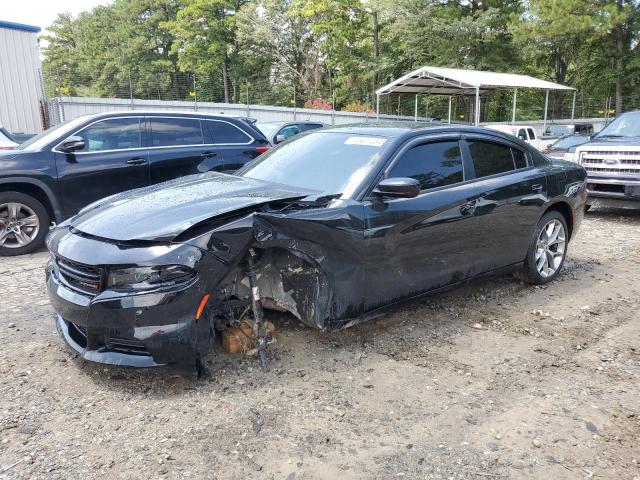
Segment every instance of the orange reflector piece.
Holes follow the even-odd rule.
[[[207,293],[202,299],[197,310],[196,316],[196,320],[199,320],[202,314],[206,304],[211,296]]]

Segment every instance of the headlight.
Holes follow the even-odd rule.
[[[575,153],[573,152],[566,152],[563,157],[564,160],[574,162],[575,160]]]
[[[188,267],[180,265],[170,265],[168,266],[140,267],[132,268],[114,269],[110,270],[108,277],[107,287],[115,289],[126,289],[145,290],[163,287],[167,287],[189,282],[196,276],[196,272]]]

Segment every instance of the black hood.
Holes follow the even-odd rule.
[[[70,221],[71,226],[77,230],[98,237],[121,241],[141,240],[170,241],[190,227],[203,221],[249,207],[262,205],[275,200],[296,199],[303,198],[316,192],[244,177],[214,173],[186,177],[145,188],[138,189],[108,197],[87,207]]]

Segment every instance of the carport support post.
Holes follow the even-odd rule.
[[[546,90],[545,102],[544,113],[543,132],[546,131],[547,119],[548,102],[549,98],[549,90]]]
[[[452,99],[451,94],[448,98],[448,123],[451,124],[452,103]]]
[[[576,100],[577,90],[574,90],[572,104],[571,119],[572,123],[574,119]]]
[[[517,93],[517,88],[515,88],[513,94],[513,99],[512,118],[512,125],[514,125],[515,124],[516,114]]]
[[[380,95],[378,94],[376,94],[376,121],[380,120],[379,119],[379,111]]]
[[[415,101],[414,118],[414,122],[417,122],[418,116],[418,96],[416,93],[415,97]]]

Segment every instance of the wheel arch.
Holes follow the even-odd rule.
[[[42,203],[49,215],[51,221],[59,223],[63,218],[60,206],[55,196],[49,187],[44,183],[34,179],[17,177],[13,177],[8,179],[0,179],[0,192],[14,191],[20,193],[32,196]]]
[[[548,206],[541,216],[541,218],[549,212],[552,211],[556,211],[563,215],[565,219],[567,226],[568,230],[568,240],[572,239],[575,221],[575,215],[573,210],[571,206],[567,201],[560,200]]]
[[[329,328],[330,310],[332,292],[329,279],[318,262],[302,251],[281,246],[270,246],[261,250],[258,271],[258,284],[262,298],[266,299],[265,308],[288,311],[306,325],[316,328],[324,329]]]

